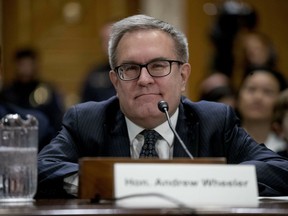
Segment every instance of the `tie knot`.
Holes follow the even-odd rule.
[[[146,141],[147,140],[155,140],[155,142],[159,139],[160,135],[159,133],[154,130],[150,130],[146,129],[142,131],[141,134],[143,134],[143,135]]]

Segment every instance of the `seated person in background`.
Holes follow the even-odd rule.
[[[281,93],[277,99],[277,100],[274,107],[273,114],[273,120],[272,127],[273,129],[279,137],[283,138],[286,144],[286,148],[282,151],[279,151],[278,154],[288,158],[288,89],[287,89],[282,92]]]
[[[200,100],[204,100],[217,102],[224,103],[231,106],[231,107],[235,108],[236,99],[235,98],[235,94],[233,89],[231,86],[229,78],[224,74],[222,73],[213,73],[204,79],[200,85]]]
[[[81,94],[81,100],[82,102],[91,101],[100,101],[105,100],[116,94],[116,92],[113,85],[110,80],[109,76],[110,66],[107,57],[107,62],[94,66],[89,72],[87,77],[86,77],[82,87],[83,88]],[[108,45],[109,37],[111,30],[111,29],[113,22],[109,22],[102,26],[102,27],[100,31],[101,45],[103,52],[104,53],[108,55]]]
[[[170,24],[145,15],[135,15],[116,22],[113,26],[109,44],[110,78],[118,94],[103,102],[89,102],[72,106],[64,116],[61,132],[38,154],[38,197],[67,197],[67,193],[77,195],[79,158],[86,156],[97,157],[125,157],[133,159],[149,157],[153,158],[168,159],[188,157],[181,145],[169,128],[165,115],[159,110],[157,105],[159,101],[164,100],[169,104],[169,113],[173,125],[186,145],[190,153],[195,157],[226,157],[228,164],[252,164],[256,166],[259,191],[259,195],[264,196],[288,195],[288,161],[264,146],[260,145],[249,136],[243,128],[239,127],[239,122],[231,107],[220,103],[213,103],[204,101],[195,103],[182,96],[190,74],[190,65],[188,61],[188,45],[186,36]],[[158,137],[157,141],[151,143],[151,152],[146,150],[146,133],[152,134],[151,137]]]
[[[285,149],[285,142],[279,137],[274,133],[271,127],[272,122],[273,110],[276,101],[280,92],[284,90],[287,86],[285,79],[279,72],[264,68],[260,68],[252,71],[245,76],[239,90],[238,98],[237,103],[237,111],[239,112],[239,116],[241,120],[242,127],[259,143],[263,143],[270,149],[276,152],[281,151]]]
[[[243,61],[243,66],[244,70],[246,73],[254,69],[256,69],[260,67],[264,68],[272,69],[272,70],[277,68],[278,61],[276,49],[275,48],[273,42],[268,35],[265,35],[264,33],[253,31],[249,32],[246,32],[242,34],[240,38],[241,38],[240,44],[242,44],[243,52],[244,52]]]
[[[14,105],[27,109],[33,109],[43,112],[49,120],[55,131],[60,130],[61,126],[61,122],[63,115],[63,110],[64,108],[60,96],[53,87],[49,84],[40,80],[39,77],[39,62],[38,56],[35,50],[28,48],[26,49],[21,49],[17,50],[14,58],[15,62],[15,77],[13,82],[11,85],[4,88],[1,94],[1,100]]]
[[[214,72],[205,77],[205,79],[201,82],[199,87],[200,95],[205,95],[209,93],[212,90],[219,87],[224,86],[228,86],[230,85],[230,81],[228,76],[222,73],[218,72]]]
[[[200,98],[200,100],[204,100],[208,101],[217,102],[223,103],[229,105],[234,108],[235,108],[235,103],[236,103],[235,99],[235,95],[233,89],[229,86],[220,86],[210,90],[210,91],[205,94],[202,94]]]
[[[28,114],[32,115],[37,118],[38,122],[38,138],[39,142],[38,144],[38,148],[39,152],[46,144],[48,144],[55,134],[56,134],[51,124],[50,123],[48,118],[41,112],[36,110],[30,109],[24,109],[12,104],[4,102],[0,99],[0,119],[7,115],[8,114],[18,114],[20,115],[22,119],[26,119],[26,117]],[[2,73],[1,60],[0,63],[0,83],[2,83]],[[0,88],[1,90],[1,85]]]

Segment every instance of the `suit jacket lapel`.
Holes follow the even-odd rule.
[[[123,113],[119,110],[116,115],[116,121],[110,122],[106,124],[105,125],[106,136],[105,139],[108,142],[104,144],[106,146],[105,150],[106,154],[106,156],[119,157],[131,157],[130,148],[130,143],[125,119]]]
[[[198,135],[199,137],[199,124],[192,111],[188,110],[184,110],[184,107],[182,103],[180,103],[178,121],[177,120],[176,130],[186,146],[188,150],[193,156],[193,157],[197,157],[198,155],[199,141]],[[188,157],[188,156],[185,151],[175,136],[174,143],[173,157]]]

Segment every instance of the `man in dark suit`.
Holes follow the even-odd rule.
[[[77,194],[78,176],[78,159],[85,156],[118,157],[128,157],[134,159],[141,157],[158,157],[162,159],[172,159],[178,157],[187,157],[186,153],[169,128],[164,114],[158,110],[157,104],[161,99],[169,104],[169,113],[173,125],[186,145],[189,152],[195,157],[226,157],[228,164],[252,164],[256,166],[259,190],[259,195],[288,195],[288,161],[269,150],[262,144],[257,143],[239,126],[239,122],[231,107],[221,104],[209,102],[201,102],[195,103],[182,96],[190,74],[190,65],[188,61],[188,45],[187,40],[183,33],[166,23],[144,15],[136,15],[122,20],[114,24],[109,44],[110,78],[118,95],[102,102],[89,102],[73,106],[65,115],[60,133],[39,154],[39,180],[38,197],[59,197],[68,194]],[[146,136],[141,133],[147,129],[154,134],[149,137],[158,137],[157,142],[146,142]],[[147,154],[145,147],[148,143],[152,150]]]
[[[40,151],[45,145],[49,143],[51,139],[55,136],[56,132],[53,128],[47,117],[40,111],[39,111],[32,109],[25,109],[10,103],[6,102],[4,102],[0,96],[0,120],[4,117],[9,114],[18,114],[20,115],[22,119],[27,119],[27,115],[31,115],[35,117],[38,121],[38,150]],[[2,69],[1,54],[0,57],[0,94],[1,96],[2,90],[2,82],[3,84],[2,75]],[[0,47],[0,52],[1,50],[1,45]]]
[[[108,59],[104,62],[98,65],[94,65],[89,72],[83,84],[81,94],[81,102],[94,101],[102,101],[107,99],[116,94],[115,89],[113,85],[110,80],[109,75],[110,67]],[[101,28],[99,32],[100,39],[101,43],[101,49],[108,57],[108,44],[112,26],[113,22],[109,21],[104,24]]]
[[[39,78],[39,55],[35,49],[31,48],[21,48],[16,51],[14,59],[15,67],[15,75],[13,81],[10,85],[5,86],[1,91],[1,101],[21,107],[25,109],[36,110],[42,113],[47,117],[54,131],[60,130],[61,122],[63,115],[63,106],[61,96],[51,84]]]

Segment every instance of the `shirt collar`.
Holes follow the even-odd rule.
[[[173,144],[174,139],[174,135],[169,126],[168,121],[165,121],[165,122],[153,129],[156,131],[167,141],[170,146],[174,145]],[[125,116],[128,132],[130,143],[134,140],[137,135],[145,129],[139,126],[134,123],[129,119]],[[179,109],[178,107],[174,114],[170,117],[171,123],[173,128],[175,129],[176,126],[179,113]]]

